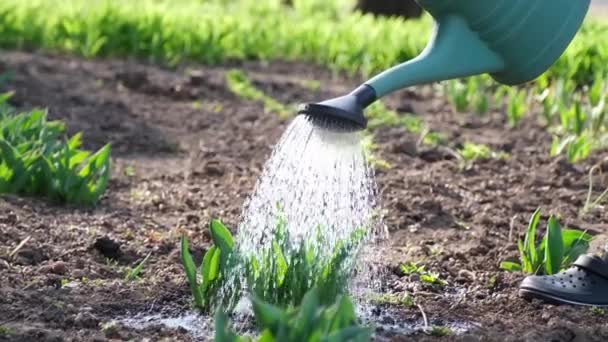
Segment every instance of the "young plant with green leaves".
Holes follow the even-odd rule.
[[[3,106],[9,97],[4,95],[0,100],[0,193],[13,193],[45,197],[58,202],[91,205],[96,204],[106,189],[110,174],[110,144],[105,146],[95,153],[81,149],[81,133],[76,134],[66,141],[64,124],[59,121],[48,121],[46,112],[38,110],[25,113],[15,114],[9,106]]]
[[[212,220],[209,227],[213,243],[204,255],[202,263],[199,267],[196,266],[190,253],[188,241],[186,236],[182,234],[181,243],[181,258],[188,282],[190,286],[194,301],[194,306],[199,309],[204,311],[208,311],[215,308],[220,304],[227,307],[234,298],[220,293],[223,287],[231,277],[230,273],[234,267],[233,246],[233,238],[228,229],[218,220]]]
[[[287,308],[277,307],[252,295],[251,300],[255,317],[260,334],[256,341],[261,342],[311,342],[315,341],[336,342],[348,341],[353,342],[365,342],[371,340],[372,330],[358,324],[354,307],[348,296],[340,296],[327,305],[322,300],[322,291],[317,288],[311,288],[305,295],[300,305]],[[215,342],[253,342],[253,338],[238,335],[230,329],[227,315],[223,311],[217,310],[215,318]]]
[[[509,90],[509,94],[507,108],[507,121],[510,127],[516,127],[521,120],[527,109],[527,105],[526,101],[527,91],[524,89],[512,88]]]
[[[366,109],[366,116],[368,119],[367,132],[373,135],[373,131],[382,127],[401,127],[410,133],[420,135],[419,143],[423,143],[427,145],[434,146],[443,142],[443,136],[437,132],[431,131],[423,120],[414,115],[406,113],[399,113],[389,108],[381,101],[376,101]]]
[[[182,260],[193,295],[195,306],[203,310],[211,310],[219,306],[230,308],[234,306],[244,288],[262,300],[282,306],[298,305],[304,296],[311,288],[316,287],[321,291],[321,302],[330,303],[338,296],[347,292],[355,254],[366,236],[363,229],[355,230],[349,238],[334,245],[329,255],[325,254],[324,246],[327,246],[321,227],[318,227],[316,237],[308,241],[295,242],[287,232],[285,219],[279,214],[272,239],[268,245],[258,250],[252,255],[245,255],[233,245],[233,239],[228,229],[218,220],[213,220],[210,226],[211,234],[214,245],[207,251],[199,268],[196,267],[189,252],[187,239],[182,236]]]
[[[263,102],[266,111],[276,113],[280,118],[285,119],[290,117],[292,110],[266,94],[254,86],[248,76],[241,70],[234,69],[226,72],[226,80],[229,87],[232,92],[239,96],[250,100]]]
[[[125,280],[130,281],[134,281],[140,279],[142,273],[144,269],[145,264],[149,258],[151,254],[147,254],[135,267],[132,268],[128,267],[125,273]]]
[[[541,211],[539,207],[534,213],[530,219],[523,242],[520,238],[517,243],[520,256],[520,262],[503,261],[500,265],[501,268],[508,271],[539,275],[540,274],[550,275],[555,274],[568,267],[581,255],[586,252],[593,237],[587,233],[579,230],[569,229],[563,229],[555,217],[551,215],[548,220],[545,234],[539,243],[537,241],[537,229],[540,219]]]
[[[440,278],[439,274],[427,271],[424,265],[418,265],[417,263],[407,262],[409,263],[404,263],[399,266],[400,270],[403,275],[417,275],[420,277],[420,281],[431,285],[435,285],[444,286],[448,284],[447,281]]]
[[[472,109],[478,114],[485,114],[489,109],[490,104],[488,96],[488,87],[491,82],[487,77],[477,76],[462,80],[451,80],[447,82],[444,91],[447,95],[448,100],[454,110],[459,113],[464,113]]]
[[[465,162],[469,163],[482,160],[497,159],[504,159],[508,158],[508,154],[504,152],[497,152],[493,151],[490,147],[484,144],[477,144],[470,142],[465,142],[462,147],[457,151]]]

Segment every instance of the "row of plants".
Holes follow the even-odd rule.
[[[323,336],[323,341],[340,341],[344,340],[359,341],[367,340],[367,329],[356,326],[356,319],[348,294],[349,279],[352,274],[356,255],[366,236],[364,229],[354,230],[349,238],[334,245],[330,253],[326,253],[328,244],[319,226],[313,239],[297,241],[289,235],[284,216],[279,213],[269,242],[252,253],[246,253],[240,249],[227,227],[219,220],[211,220],[209,228],[213,243],[206,251],[200,265],[196,265],[190,252],[187,236],[183,235],[181,241],[181,259],[192,294],[194,306],[203,312],[216,314],[216,340],[221,341],[249,341],[246,337],[238,336],[227,327],[227,316],[243,298],[249,298],[261,333],[260,341],[289,341],[314,340]]]
[[[69,138],[66,135],[64,122],[47,120],[47,112],[40,110],[18,113],[8,103],[11,93],[0,95],[0,193],[20,194],[43,197],[57,202],[90,205],[95,205],[106,190],[110,173],[110,145],[105,145],[95,153],[82,149],[82,134],[78,133]]]
[[[415,57],[424,47],[430,35],[432,21],[427,15],[420,19],[406,21],[398,18],[380,18],[353,12],[353,1],[345,0],[326,2],[319,0],[296,0],[293,7],[285,7],[280,0],[251,1],[145,0],[134,2],[107,0],[93,3],[83,0],[69,0],[56,4],[43,0],[22,1],[6,0],[0,3],[0,47],[26,49],[40,48],[75,53],[86,57],[105,56],[131,56],[172,65],[187,60],[210,64],[220,64],[232,60],[269,60],[284,59],[309,61],[348,73],[369,76],[396,64]],[[589,19],[583,26],[577,36],[563,55],[549,70],[535,81],[520,87],[500,86],[487,75],[444,83],[446,96],[456,111],[485,113],[495,108],[505,112],[507,124],[515,128],[527,112],[542,113],[541,118],[555,137],[550,152],[554,156],[564,154],[572,163],[584,160],[591,152],[605,148],[608,143],[605,98],[608,87],[608,44],[603,38],[608,30],[607,24]],[[254,89],[239,72],[230,72],[227,76],[229,87],[249,98],[263,101],[268,109],[284,117],[288,117],[289,109]],[[370,109],[371,124],[382,124],[385,119],[394,122],[395,118],[372,115],[383,111],[380,105]],[[423,141],[434,143],[441,137],[427,131]]]
[[[539,113],[538,123],[546,127],[553,137],[549,153],[553,156],[564,155],[570,162],[574,163],[587,159],[593,151],[605,149],[608,145],[608,121],[606,101],[608,100],[608,89],[607,74],[600,70],[595,72],[594,77],[584,84],[577,83],[575,78],[560,78],[552,80],[546,74],[540,77],[531,85],[519,87],[498,86],[487,76],[472,77],[466,80],[455,80],[447,82],[444,87],[445,94],[455,111],[483,115],[495,109],[505,113],[507,125],[513,128],[517,126],[525,114],[530,112]]]
[[[54,3],[43,0],[4,0],[0,5],[0,46],[6,48],[45,48],[76,53],[89,57],[105,55],[136,56],[174,64],[186,59],[207,63],[222,63],[229,59],[294,59],[311,61],[334,68],[368,76],[416,56],[425,46],[431,33],[432,21],[428,15],[416,21],[396,18],[381,18],[352,11],[354,0],[331,1],[309,0],[294,1],[293,7],[287,7],[279,0],[252,1],[145,0],[134,2],[107,0],[92,3],[84,0],[70,0]],[[608,69],[608,44],[603,38],[608,30],[608,25],[588,20],[564,55],[546,74],[551,79],[563,78],[572,80],[579,85],[592,83],[598,72],[605,74]]]

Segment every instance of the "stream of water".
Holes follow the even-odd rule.
[[[252,195],[245,204],[238,230],[237,244],[243,254],[254,255],[267,246],[275,233],[278,206],[286,222],[285,229],[295,245],[303,241],[315,240],[318,226],[323,234],[325,246],[318,246],[323,251],[331,252],[333,248],[338,242],[349,238],[356,229],[363,228],[369,233],[376,233],[381,226],[377,213],[377,193],[372,168],[367,164],[361,141],[362,133],[342,131],[335,128],[329,129],[311,123],[307,117],[300,115],[294,119],[274,149],[272,154],[265,167]]]

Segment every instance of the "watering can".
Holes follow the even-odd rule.
[[[417,0],[420,6],[430,13],[436,23],[431,41],[418,57],[380,73],[347,95],[321,102],[304,104],[299,107],[298,113],[309,116],[314,122],[322,122],[325,126],[334,125],[356,130],[366,128],[367,122],[363,110],[376,100],[394,91],[414,85],[484,74],[488,74],[499,83],[507,85],[517,85],[533,80],[547,70],[561,55],[577,33],[589,8],[590,0]]]

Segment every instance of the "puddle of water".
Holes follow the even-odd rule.
[[[406,315],[404,309],[394,305],[379,305],[367,303],[358,303],[355,308],[362,324],[375,328],[374,340],[379,341],[388,340],[396,335],[402,337],[425,332],[424,319],[408,320],[402,318]],[[187,331],[196,341],[213,341],[214,331],[214,322],[213,317],[200,314],[194,311],[189,311],[181,315],[146,314],[144,313],[116,320],[125,326],[136,329],[143,329],[154,326],[161,326],[171,329],[181,328]],[[429,319],[429,326],[447,327],[452,335],[460,335],[480,327],[478,323],[457,320]],[[255,335],[251,330],[243,327],[251,326],[250,322],[245,322],[246,318],[241,318],[244,322],[236,322],[234,328],[241,334]]]
[[[426,327],[422,318],[414,320],[407,320],[402,318],[405,314],[404,309],[394,305],[379,305],[367,303],[359,303],[357,306],[357,314],[363,325],[372,326],[376,332],[375,340],[380,341],[389,336],[408,336],[419,333],[425,332]],[[448,328],[452,335],[461,335],[481,326],[477,323],[460,320],[436,320],[430,319],[428,322],[429,326],[436,326]]]
[[[143,329],[154,326],[162,326],[166,328],[173,329],[181,328],[189,332],[193,338],[199,341],[213,341],[214,327],[214,323],[212,317],[199,314],[195,312],[189,312],[179,316],[168,316],[161,314],[140,314],[118,320],[118,322],[127,327],[138,329]]]

